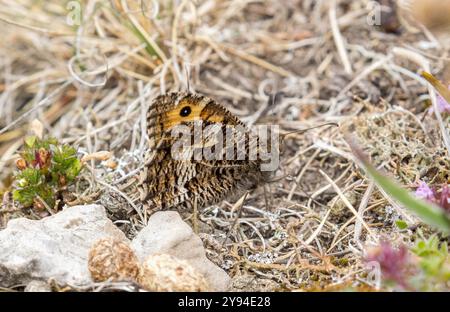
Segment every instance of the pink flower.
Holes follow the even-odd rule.
[[[439,206],[449,213],[450,213],[450,188],[447,183],[443,185],[440,191],[435,191],[428,186],[425,182],[419,180],[419,185],[414,194],[419,198],[429,201]]]
[[[438,205],[444,209],[445,211],[450,212],[450,204],[449,199],[450,201],[450,187],[449,189],[448,185],[444,185],[441,190],[437,195],[437,201]]]
[[[419,181],[419,185],[415,192],[415,195],[420,198],[434,202],[436,199],[434,192],[425,182],[421,181]]]
[[[378,263],[380,267],[382,275],[385,279],[393,281],[405,289],[408,289],[409,287],[406,281],[408,276],[411,270],[411,262],[409,258],[408,250],[406,246],[402,245],[398,248],[394,248],[389,242],[385,241],[381,241],[379,246],[376,247],[369,250],[365,260],[368,262],[374,261]]]
[[[450,113],[450,103],[447,102],[441,95],[437,94],[436,97],[437,104],[439,112],[442,113]],[[430,108],[430,113],[434,112],[433,107]],[[450,90],[450,85],[449,88]]]
[[[438,95],[437,96],[437,104],[440,111],[441,112],[443,112],[450,113],[450,105],[442,96]]]

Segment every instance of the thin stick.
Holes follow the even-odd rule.
[[[348,56],[343,38],[339,29],[336,13],[336,0],[333,0],[329,10],[329,16],[333,38],[335,43],[341,60],[344,66],[345,71],[350,75],[353,73],[351,65]]]
[[[62,32],[50,30],[34,26],[22,24],[0,16],[0,21],[2,21],[8,24],[16,26],[36,32],[44,33],[49,35],[62,36],[71,36],[74,34],[72,33],[66,32]]]
[[[230,46],[221,45],[222,48],[228,52],[237,56],[247,61],[255,64],[266,69],[285,77],[290,77],[295,76],[295,75],[288,71],[278,66],[276,66],[268,62],[248,53],[240,50],[238,50]]]
[[[318,227],[308,239],[304,242],[306,244],[304,245],[309,245],[320,233],[331,211],[331,209],[329,209],[326,213]]]
[[[50,100],[57,95],[64,89],[74,81],[70,79],[50,93],[47,97],[42,100],[36,105],[32,108],[23,114],[15,120],[0,130],[0,134],[2,134],[14,126],[18,123],[26,118],[38,109],[45,106],[46,105],[48,105]]]
[[[319,170],[319,172],[333,187],[341,199],[344,203],[355,216],[358,220],[359,219],[362,224],[367,231],[370,236],[376,241],[376,237],[375,236],[372,232],[367,224],[354,208],[352,205],[345,196],[340,189],[335,183],[326,173],[321,170]]]
[[[239,211],[228,231],[224,240],[222,244],[221,248],[223,248],[227,241],[232,231],[235,227],[239,218],[241,217],[242,213],[242,209],[241,209],[249,193],[248,190],[233,206],[231,210],[231,214],[232,214],[234,210],[238,209]]]
[[[368,204],[369,200],[374,188],[374,183],[375,182],[371,181],[364,194],[360,204],[358,208],[358,215],[361,217],[357,219],[355,223],[354,233],[354,237],[355,241],[359,241],[360,240],[361,230],[361,221],[363,218],[364,213]]]

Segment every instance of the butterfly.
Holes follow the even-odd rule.
[[[224,107],[212,99],[203,95],[184,92],[163,94],[155,98],[149,108],[147,115],[147,131],[149,142],[149,148],[145,158],[145,162],[139,176],[138,188],[141,202],[151,211],[173,209],[179,210],[205,207],[217,203],[226,198],[256,187],[270,178],[273,172],[260,170],[264,161],[259,155],[259,138],[245,126],[243,122]]]

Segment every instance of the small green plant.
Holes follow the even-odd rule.
[[[437,236],[433,235],[427,239],[421,239],[417,241],[415,245],[411,250],[419,259],[419,265],[423,273],[424,278],[421,289],[424,290],[430,290],[423,288],[437,287],[440,285],[444,285],[450,281],[450,260],[448,252],[447,242],[440,243]]]
[[[60,191],[66,187],[75,180],[82,168],[82,162],[78,159],[76,149],[70,146],[61,144],[55,139],[51,138],[42,140],[35,136],[30,136],[25,139],[24,149],[20,157],[16,162],[17,171],[14,176],[15,180],[13,194],[13,199],[19,202],[25,207],[34,207],[42,210],[46,206],[53,208],[59,195]]]
[[[400,230],[404,230],[408,228],[408,224],[403,220],[398,220],[395,222],[397,226]]]

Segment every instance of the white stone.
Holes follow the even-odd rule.
[[[87,205],[70,207],[52,216],[39,220],[32,220],[21,218],[10,220],[5,230],[0,231],[0,286],[7,287],[20,284],[26,284],[34,280],[45,280],[54,279],[58,284],[78,286],[86,285],[92,282],[88,268],[88,254],[91,247],[97,240],[106,237],[113,237],[127,241],[126,236],[107,218],[104,207],[97,205]]]
[[[193,231],[190,226],[183,221],[178,213],[173,211],[161,211],[153,214],[150,218],[146,227],[139,232],[132,242],[131,246],[140,260],[144,261],[147,256],[154,254],[162,254],[166,253],[188,262],[200,273],[203,274],[212,291],[224,291],[229,287],[230,279],[226,272],[207,259],[202,241]]]
[[[35,281],[32,281],[25,287],[24,292],[51,292],[51,286],[46,282],[37,280],[33,280]]]

